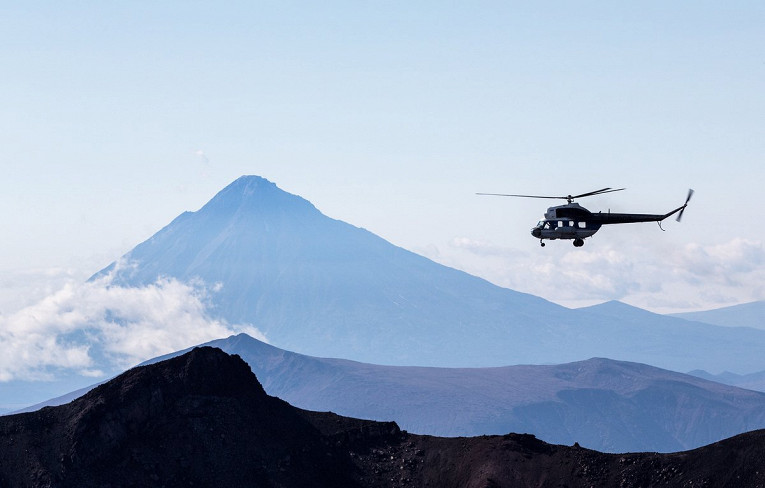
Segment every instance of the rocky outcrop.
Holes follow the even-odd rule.
[[[267,395],[243,359],[206,346],[175,358],[131,370],[69,404],[0,418],[0,487],[215,486],[240,487],[485,487],[684,486],[765,486],[765,430],[748,433],[692,451],[669,454],[646,453],[606,454],[578,447],[547,444],[530,435],[516,434],[462,438],[444,438],[407,434],[391,422],[375,422],[298,409]]]
[[[150,366],[133,369],[69,404],[0,419],[0,486],[307,486],[352,486],[352,464],[333,447],[298,411],[279,399],[267,396],[247,365],[242,360],[212,348],[199,348],[179,357]]]

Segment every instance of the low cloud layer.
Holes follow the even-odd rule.
[[[22,269],[0,269],[0,316],[9,314],[9,313],[34,304],[64,287],[67,283],[87,280],[88,274],[69,268],[56,267],[56,268]]]
[[[501,286],[537,295],[568,306],[580,306],[611,300],[620,300],[652,311],[667,312],[708,309],[765,299],[765,246],[759,241],[737,238],[725,243],[713,245],[689,244],[678,246],[643,239],[632,242],[626,239],[613,245],[600,241],[589,243],[583,248],[575,249],[567,242],[551,242],[546,248],[528,252],[465,238],[455,238],[442,251],[432,248],[422,253],[437,261],[483,277]]]
[[[183,283],[174,279],[160,279],[150,285],[136,288],[111,285],[110,275],[85,283],[69,282],[59,290],[36,303],[11,314],[0,316],[0,381],[51,379],[53,375],[65,371],[95,377],[114,373],[147,359],[241,332],[265,340],[264,335],[251,325],[233,325],[212,317],[207,313],[208,299],[213,291],[201,283]]]

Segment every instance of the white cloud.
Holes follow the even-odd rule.
[[[53,268],[25,269],[1,269],[0,274],[0,315],[7,314],[33,304],[61,289],[67,283],[74,281],[83,281],[87,278],[87,274],[68,268],[57,267]]]
[[[712,245],[692,244],[673,246],[661,240],[623,239],[613,245],[594,241],[585,248],[575,249],[565,242],[554,242],[534,254],[466,238],[455,238],[444,250],[432,249],[424,254],[442,263],[485,278],[501,286],[537,295],[568,306],[579,306],[611,300],[621,300],[640,307],[659,312],[707,309],[751,301],[765,299],[765,249],[762,242],[738,238],[725,243]]]
[[[147,359],[205,342],[242,332],[265,341],[264,335],[251,325],[232,325],[208,315],[207,309],[210,290],[201,283],[183,283],[175,279],[163,278],[150,285],[136,288],[111,285],[111,275],[85,283],[69,282],[57,292],[10,315],[0,316],[0,382],[15,379],[51,379],[52,371],[63,370],[93,377],[118,371]]]
[[[210,163],[210,160],[205,151],[201,149],[198,149],[194,151],[195,156],[206,165]]]
[[[501,256],[507,253],[508,249],[483,241],[471,239],[464,237],[455,237],[449,244],[455,248],[462,249],[478,255],[489,256]]]

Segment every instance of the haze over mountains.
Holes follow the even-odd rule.
[[[198,211],[183,214],[123,257],[121,268],[113,265],[100,273],[114,272],[114,283],[135,287],[152,283],[162,276],[201,280],[219,291],[213,293],[211,311],[231,323],[250,323],[264,333],[270,343],[288,350],[321,357],[340,357],[378,364],[438,366],[491,366],[559,363],[602,357],[639,362],[677,371],[700,369],[715,373],[727,370],[743,374],[765,370],[765,331],[746,328],[726,328],[659,315],[615,302],[573,311],[540,298],[499,287],[479,278],[439,264],[395,246],[365,230],[325,216],[310,203],[257,176],[241,176]]]

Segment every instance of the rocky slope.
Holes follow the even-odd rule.
[[[280,349],[243,334],[203,344],[240,356],[250,367],[268,393],[300,408],[319,411],[332,411],[345,416],[384,421],[395,421],[401,428],[415,433],[449,437],[500,434],[510,432],[531,433],[544,441],[559,444],[578,444],[603,452],[629,452],[644,451],[671,452],[696,448],[745,432],[765,428],[765,393],[733,387],[645,365],[599,358],[558,365],[526,365],[489,368],[455,368],[382,366],[340,359],[311,357]],[[31,407],[27,411],[68,403],[88,391],[79,390]],[[187,350],[150,360],[150,364],[182,354]]]
[[[266,394],[243,360],[214,348],[197,348],[184,355],[152,365],[135,368],[67,405],[0,418],[0,486],[24,487],[29,486],[226,486],[281,487],[322,486],[367,487],[412,486],[452,487],[555,486],[765,486],[765,430],[749,433],[692,451],[670,454],[605,454],[583,448],[547,444],[529,435],[514,434],[466,438],[443,438],[414,435],[399,430],[395,424],[360,420],[324,413],[300,410]]]
[[[297,411],[281,400],[267,396],[245,363],[218,350],[207,348],[194,350],[183,356],[147,367],[135,368],[66,405],[0,418],[0,486],[212,486],[336,486],[340,483],[353,486],[351,461],[323,438]]]

